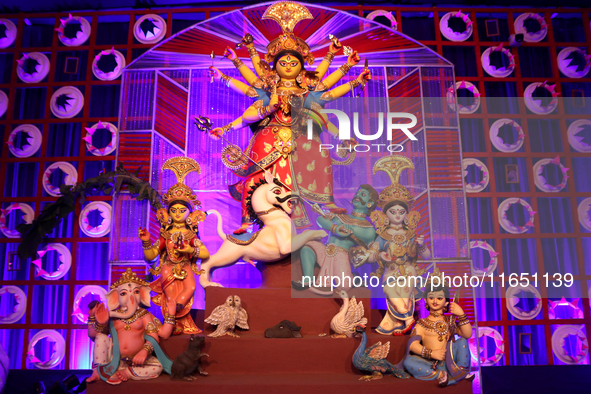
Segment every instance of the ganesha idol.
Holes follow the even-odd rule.
[[[174,314],[176,310],[176,305],[173,300],[167,303],[167,313],[163,324],[149,312],[145,308],[150,306],[150,290],[149,283],[139,278],[129,267],[119,280],[113,283],[110,290],[107,294],[107,308],[102,302],[89,309],[88,333],[89,337],[94,340],[93,375],[86,381],[93,382],[101,379],[112,385],[117,385],[129,379],[136,380],[146,380],[158,377],[164,369],[169,374],[172,362],[163,352],[159,345],[159,338],[167,339],[171,334],[175,325]]]

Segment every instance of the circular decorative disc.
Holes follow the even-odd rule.
[[[69,13],[69,17],[65,19],[60,19],[60,27],[55,29],[58,33],[58,38],[64,45],[73,47],[82,45],[87,41],[90,36],[91,32],[91,26],[89,22],[83,17],[73,16]],[[79,25],[78,30],[73,38],[69,38],[64,34],[64,30],[68,24],[74,24]]]
[[[558,66],[561,72],[568,77],[573,78],[583,78],[588,74],[591,68],[591,56],[587,56],[587,52],[575,47],[568,47],[561,50],[557,56],[557,60]],[[583,64],[579,63],[580,60]]]
[[[166,21],[158,15],[154,14],[147,14],[138,19],[135,23],[133,32],[136,39],[143,44],[155,44],[165,37],[167,28]]]
[[[96,156],[104,156],[108,155],[113,152],[116,148],[118,144],[118,131],[115,125],[108,122],[103,122],[99,121],[98,123],[89,128],[85,128],[87,132],[86,136],[82,139],[86,142],[87,150],[91,153]],[[100,129],[104,129],[108,130],[111,134],[111,139],[109,143],[105,147],[101,148],[97,148],[92,145],[92,137],[95,132]]]
[[[54,92],[50,101],[50,109],[55,116],[59,118],[71,118],[76,116],[82,109],[84,105],[84,96],[76,87],[70,86],[65,86]]]
[[[468,15],[460,11],[456,12],[448,12],[440,19],[439,26],[441,32],[448,40],[456,42],[460,42],[465,41],[470,38],[473,32],[473,23],[470,19]],[[456,31],[449,26],[449,21],[451,17],[456,17],[462,19],[466,25],[466,30],[460,32]]]
[[[84,207],[79,217],[79,222],[80,228],[87,236],[95,238],[102,237],[110,232],[111,222],[111,207],[108,203],[100,201],[93,201]],[[89,221],[89,217],[90,211],[98,210],[102,218],[102,222],[96,226],[93,226]]]
[[[18,322],[24,315],[26,311],[27,299],[26,295],[22,289],[16,286],[10,285],[6,285],[0,288],[0,295],[5,294],[13,294],[15,299],[15,304],[12,310],[8,315],[4,316],[0,316],[0,324],[12,324]]]
[[[50,62],[48,58],[45,54],[38,52],[25,53],[22,58],[17,61],[17,75],[24,83],[35,83],[40,82],[48,75],[50,67]],[[30,71],[24,69],[32,66],[27,66],[27,62],[36,62]]]
[[[67,162],[56,162],[47,167],[43,175],[42,181],[44,190],[50,195],[56,197],[60,195],[60,188],[52,185],[50,178],[51,174],[56,170],[59,169],[67,175],[64,180],[64,184],[74,186],[77,182],[78,174],[76,168],[71,164]]]
[[[0,25],[4,25],[5,29],[4,33],[4,37],[0,38],[0,48],[7,48],[14,43],[17,33],[17,28],[13,22],[8,19],[0,18]]]
[[[103,50],[97,55],[93,61],[92,67],[92,71],[96,78],[106,81],[114,80],[118,78],[122,73],[126,65],[126,61],[124,55],[120,52],[113,48],[110,50]],[[112,70],[104,71],[99,68],[98,65],[99,60],[104,56],[110,56],[110,55],[114,56],[114,61],[115,63]]]
[[[501,78],[508,77],[513,71],[515,67],[515,62],[514,57],[508,49],[503,48],[501,43],[501,45],[494,47],[487,48],[482,54],[481,57],[482,66],[487,73],[492,76],[497,78]],[[501,51],[509,60],[509,65],[506,67],[502,67],[498,68],[491,64],[490,58],[492,51]]]
[[[490,129],[489,134],[491,141],[495,148],[502,152],[509,153],[518,151],[522,147],[524,142],[525,134],[521,126],[516,122],[510,119],[504,118],[496,121],[492,124]],[[517,131],[518,135],[517,139],[512,143],[506,143],[499,135],[500,128],[506,125],[510,125]]]
[[[578,134],[582,131],[587,130],[591,130],[591,120],[587,119],[579,119],[570,124],[567,130],[568,138],[570,144],[577,152],[587,153],[591,152],[591,141],[585,142],[585,138],[584,135],[579,136]]]
[[[556,329],[552,335],[552,349],[555,356],[561,361],[566,364],[572,365],[580,363],[586,359],[588,352],[588,341],[585,333],[585,329],[584,325],[561,325]],[[579,342],[577,348],[580,349],[576,354],[570,354],[565,347],[565,341],[569,336],[576,338],[577,342]]]
[[[524,95],[524,100],[526,105],[529,110],[536,114],[540,115],[544,115],[552,113],[557,107],[558,103],[557,94],[554,90],[556,85],[549,85],[545,82],[541,83],[532,83],[525,88]],[[534,91],[540,87],[546,89],[552,96],[552,100],[546,105],[544,105],[543,100],[538,98],[534,98],[533,95]]]
[[[36,276],[40,276],[47,280],[58,280],[65,276],[69,271],[71,267],[72,256],[70,251],[65,245],[58,243],[50,243],[44,249],[37,251],[38,258],[30,263],[36,266]],[[42,257],[50,251],[54,251],[58,253],[61,264],[57,270],[53,272],[48,272],[43,269],[42,264]]]
[[[7,95],[4,91],[0,90],[0,117],[2,117],[6,112],[8,107],[9,99]]]
[[[9,229],[6,224],[7,218],[11,211],[17,210],[21,210],[23,213],[22,219],[28,224],[32,223],[35,217],[34,210],[31,206],[25,203],[16,203],[12,204],[5,209],[0,210],[0,230],[6,237],[11,238],[20,238],[21,235],[16,229],[14,230]]]
[[[24,158],[33,156],[41,147],[42,139],[42,134],[36,126],[28,124],[21,125],[12,130],[10,134],[7,142],[10,152],[16,157]],[[26,144],[24,144],[19,148],[14,145],[14,142],[17,136],[20,132],[28,134]]]
[[[520,320],[532,320],[540,313],[542,309],[542,305],[541,296],[539,292],[535,287],[531,285],[523,286],[519,285],[514,287],[513,286],[509,286],[506,291],[506,304],[507,308],[512,315],[516,318]],[[533,309],[529,311],[524,311],[516,305],[520,302],[520,298],[515,295],[521,291],[533,294],[537,301],[536,305]]]
[[[515,19],[514,24],[515,32],[524,34],[524,42],[537,42],[541,41],[546,37],[548,29],[547,30],[547,25],[543,17],[535,13],[525,13],[520,15]],[[525,26],[525,22],[529,19],[533,19],[537,21],[540,25],[540,30],[536,32],[528,32]]]
[[[64,358],[65,354],[65,341],[62,335],[55,330],[50,330],[46,329],[38,332],[32,337],[29,343],[27,354],[31,363],[33,363],[37,368],[44,369],[51,369],[58,366]],[[47,361],[43,361],[36,357],[35,352],[35,346],[42,338],[54,343],[52,355]]]

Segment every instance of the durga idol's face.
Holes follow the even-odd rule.
[[[275,66],[278,74],[281,79],[295,79],[302,69],[302,66],[300,62],[297,57],[288,54],[282,57],[277,61]]]
[[[172,218],[174,223],[184,223],[189,215],[190,213],[190,209],[185,206],[181,204],[175,204],[170,207],[169,212],[169,213]]]

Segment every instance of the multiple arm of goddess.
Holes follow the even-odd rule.
[[[223,80],[227,86],[238,92],[251,97],[258,97],[255,87],[263,87],[263,82],[260,78],[265,76],[268,72],[261,60],[252,42],[245,39],[245,43],[251,57],[253,67],[257,74],[245,66],[230,47],[226,48],[225,55],[232,61],[249,85],[223,74],[215,67],[209,67],[215,80]],[[360,58],[356,50],[349,57],[346,63],[323,80],[318,83],[316,90],[326,90],[321,98],[326,101],[334,100],[344,95],[367,80],[371,79],[370,70],[365,70],[354,80],[346,84],[341,85],[331,90],[328,90],[338,82],[349,71],[351,67],[359,63]],[[270,101],[267,106],[262,106],[262,100],[257,101],[246,109],[242,116],[225,126],[216,128],[211,131],[213,138],[218,137],[231,130],[241,128],[258,121],[269,115],[277,110],[279,101],[276,94],[271,94]],[[336,53],[340,50],[341,44],[336,40],[330,46],[329,51],[315,71],[315,77],[321,79],[327,71]]]

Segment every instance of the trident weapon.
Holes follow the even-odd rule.
[[[214,63],[213,63],[215,56],[214,52],[213,50],[210,56],[211,58],[211,65],[213,68]],[[213,83],[214,81],[214,77],[212,73],[210,80],[210,83]]]

